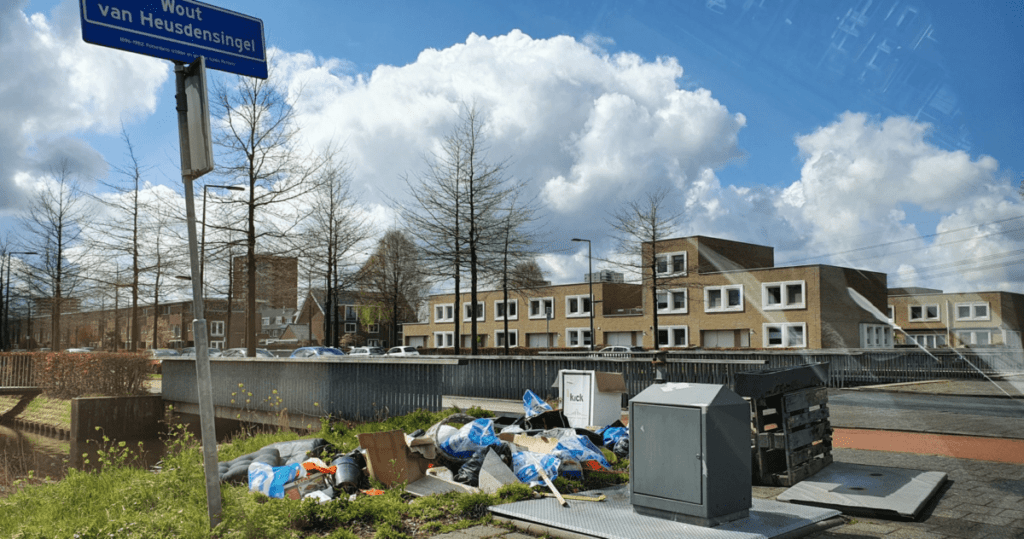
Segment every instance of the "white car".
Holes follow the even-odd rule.
[[[387,351],[386,356],[399,357],[419,356],[420,355],[418,351],[415,347],[409,346],[396,346],[398,347],[393,347]]]
[[[591,357],[632,357],[634,353],[642,353],[646,350],[639,346],[614,345],[603,348]]]
[[[220,357],[231,358],[245,358],[249,356],[246,348],[232,348],[223,351]],[[275,358],[276,356],[267,350],[256,348],[256,358]]]
[[[356,347],[352,348],[348,355],[353,356],[383,356],[386,352],[383,348],[379,347]]]

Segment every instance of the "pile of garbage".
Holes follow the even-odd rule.
[[[219,464],[222,482],[247,482],[250,490],[273,498],[314,499],[321,503],[342,497],[353,499],[360,494],[380,494],[370,488],[369,477],[389,487],[404,484],[407,492],[419,496],[451,492],[494,493],[506,484],[522,483],[532,486],[546,485],[561,502],[565,503],[551,480],[559,476],[581,480],[585,471],[611,471],[611,465],[599,448],[604,447],[620,458],[628,457],[628,428],[619,421],[596,430],[580,427],[572,428],[561,410],[555,410],[528,389],[523,397],[524,415],[517,418],[475,418],[461,413],[451,415],[428,429],[407,434],[399,430],[358,435],[360,448],[340,454],[324,439],[309,439],[271,444],[255,452]],[[332,455],[327,462],[313,455]]]

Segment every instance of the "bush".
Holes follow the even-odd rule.
[[[55,352],[36,355],[35,376],[37,385],[43,388],[48,397],[68,399],[90,394],[109,396],[122,396],[141,395],[147,393],[144,384],[151,369],[150,362],[139,353],[66,353]]]

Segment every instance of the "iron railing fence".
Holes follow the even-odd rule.
[[[211,359],[215,407],[275,413],[284,411],[313,417],[332,416],[358,420],[405,414],[419,409],[440,410],[443,396],[520,400],[527,388],[545,398],[558,397],[553,385],[560,369],[622,372],[626,385],[623,404],[654,382],[657,372],[651,353],[635,354],[631,357],[597,357],[591,352],[521,356],[440,357],[348,359],[317,361],[284,359]],[[665,353],[664,379],[669,382],[712,383],[734,387],[735,373],[750,370],[775,369],[814,363],[828,363],[828,386],[833,387],[940,379],[980,379],[1024,371],[1024,358],[1019,350],[991,350],[926,352],[918,350],[803,351],[720,351],[698,350]],[[164,400],[196,404],[194,360],[164,359],[162,387]]]
[[[33,387],[37,385],[36,375],[34,367],[33,354],[17,353],[2,353],[0,356],[0,388]]]

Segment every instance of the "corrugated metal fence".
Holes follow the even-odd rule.
[[[627,388],[624,402],[653,383],[656,373],[650,354],[638,354],[633,357],[598,358],[587,352],[539,356],[429,357],[398,359],[349,359],[322,361],[280,359],[276,360],[212,359],[214,406],[230,409],[296,413],[316,417],[330,415],[352,419],[367,419],[406,414],[417,409],[440,410],[443,395],[518,400],[528,388],[543,397],[558,395],[552,386],[560,369],[623,372]],[[837,352],[809,351],[803,353],[759,351],[746,352],[697,350],[666,354],[665,377],[668,382],[714,383],[732,386],[736,372],[828,362],[830,387],[953,378],[970,379],[1024,371],[1021,350],[973,351],[966,355],[951,351],[932,354],[917,350]],[[168,401],[196,403],[194,360],[169,359],[163,362],[163,397]]]

